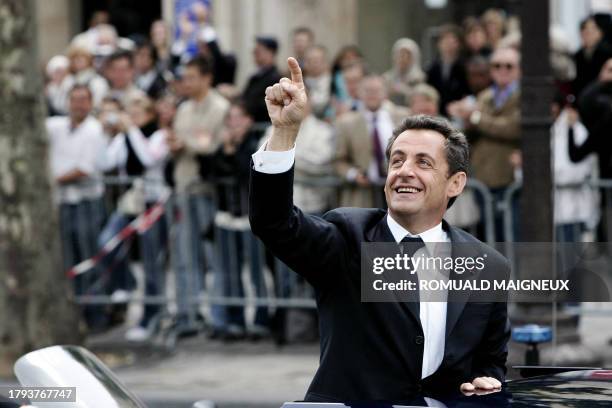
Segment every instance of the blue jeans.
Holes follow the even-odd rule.
[[[62,244],[63,265],[65,272],[77,264],[95,255],[98,249],[97,243],[97,239],[103,225],[105,216],[105,208],[103,198],[97,198],[98,199],[84,200],[77,204],[60,204],[59,210],[60,216],[60,229]],[[77,276],[74,280],[74,287],[76,295],[82,295],[88,290],[95,278],[91,271]]]
[[[171,241],[173,254],[172,258],[176,279],[177,308],[179,317],[189,316],[194,317],[198,310],[199,305],[196,300],[204,286],[203,276],[206,269],[216,270],[212,241],[203,239],[203,233],[212,227],[215,211],[214,203],[210,197],[203,195],[196,195],[183,193],[175,195],[175,203],[179,214],[174,221],[175,233],[174,237]]]
[[[100,278],[99,282],[100,288],[95,291],[99,293],[110,294],[119,289],[130,291],[135,290],[136,282],[129,266],[130,252],[130,246],[128,242],[123,241],[114,249],[103,257],[97,267]],[[134,217],[115,211],[111,215],[99,236],[98,241],[99,248],[101,248],[132,221]]]
[[[151,226],[150,229],[140,236],[140,246],[145,276],[145,296],[159,296],[165,293],[165,277],[164,270],[167,251],[168,235],[168,223],[165,215],[162,215],[160,219]],[[140,322],[140,326],[146,327],[152,318],[154,318],[161,310],[161,304],[157,303],[145,303],[143,316]]]
[[[249,262],[250,279],[253,286],[252,290],[257,298],[265,298],[267,294],[263,272],[263,247],[260,241],[249,231],[242,231],[229,229],[222,227],[217,227],[216,232],[221,270],[215,277],[215,294],[223,297],[244,298],[244,288],[241,276],[242,265],[247,258]],[[214,327],[223,331],[229,324],[245,328],[244,306],[217,306],[220,310],[213,322]],[[269,321],[268,306],[256,306],[254,324],[260,326],[268,326]]]

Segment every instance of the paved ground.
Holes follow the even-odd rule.
[[[179,351],[170,356],[152,355],[147,359],[116,370],[119,376],[131,389],[148,398],[180,398],[186,403],[198,399],[214,400],[222,407],[279,407],[283,401],[295,400],[302,397],[317,366],[318,360],[318,345],[295,345],[278,348],[270,342],[256,343],[243,342],[227,344],[199,337],[180,342]],[[605,367],[612,367],[612,347],[608,342],[612,337],[612,316],[608,314],[594,314],[581,320],[580,330],[584,343],[583,349],[570,351],[574,355],[581,353],[598,356]],[[512,346],[511,364],[523,364],[523,347]]]
[[[170,353],[152,348],[131,346],[121,340],[120,331],[110,335],[117,341],[109,341],[109,337],[89,343],[101,358],[110,365],[118,376],[128,387],[145,400],[150,407],[180,408],[191,407],[194,401],[202,399],[215,401],[218,408],[277,408],[285,401],[301,399],[318,364],[318,344],[292,345],[280,348],[270,341],[225,343],[209,340],[202,336],[182,340],[174,353]],[[600,357],[603,366],[612,367],[612,347],[608,342],[612,337],[612,312],[603,312],[589,315],[581,320],[580,331],[585,344],[581,351],[567,351],[573,356],[583,353]],[[524,347],[512,345],[509,364],[522,364]]]

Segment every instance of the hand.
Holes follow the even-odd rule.
[[[521,151],[517,149],[512,152],[509,158],[510,163],[514,169],[518,169],[522,168],[522,155]]]
[[[130,117],[127,113],[123,112],[119,114],[119,119],[117,125],[118,130],[121,132],[126,133],[133,125],[133,123]]]
[[[568,125],[570,126],[574,126],[579,120],[579,115],[576,109],[572,108],[574,107],[567,106],[565,109],[567,117]]]
[[[208,150],[212,144],[213,142],[213,137],[211,133],[207,131],[203,130],[202,130],[195,133],[194,136],[199,148],[202,150]]]
[[[357,184],[358,185],[362,187],[366,187],[370,186],[370,182],[367,176],[363,174],[360,173],[356,175],[355,181]]]
[[[166,138],[166,142],[171,153],[175,154],[181,151],[184,147],[183,141],[179,139],[173,131],[168,131],[167,134]]]
[[[476,395],[484,395],[500,391],[502,385],[500,381],[492,377],[479,377],[474,379],[471,383],[464,383],[460,385],[460,390],[463,394],[467,396]]]
[[[293,147],[301,123],[306,116],[306,108],[307,98],[301,70],[297,61],[292,57],[288,59],[289,70],[291,73],[291,81],[287,78],[283,78],[276,84],[266,89],[266,95],[265,100],[269,116],[273,126],[273,132],[267,147],[270,150],[287,150]]]

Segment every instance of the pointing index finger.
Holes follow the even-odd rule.
[[[291,74],[291,80],[298,86],[303,86],[303,81],[302,72],[300,67],[296,59],[292,57],[289,57],[287,61],[288,63],[289,70]]]

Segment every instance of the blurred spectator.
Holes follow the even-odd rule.
[[[346,87],[342,73],[344,68],[357,63],[363,63],[363,54],[357,45],[348,45],[341,48],[335,56],[332,66],[332,93],[338,100],[344,100],[348,98]]]
[[[487,42],[487,34],[484,26],[476,17],[467,17],[463,24],[464,38],[465,45],[464,54],[466,59],[475,56],[480,56],[488,58],[492,52],[492,51]]]
[[[59,207],[64,271],[68,270],[79,263],[94,256],[97,251],[96,242],[104,221],[105,215],[103,199],[104,190],[98,158],[105,148],[106,142],[100,122],[90,115],[92,108],[92,94],[88,87],[83,85],[76,85],[69,91],[69,116],[55,117],[46,119],[46,129],[50,144],[50,164],[52,177],[56,185],[54,189],[54,198]],[[89,291],[93,275],[87,273],[75,277],[74,282],[76,295],[82,295]],[[96,325],[96,315],[86,315],[89,326]]]
[[[361,83],[360,96],[364,106],[363,111],[346,113],[336,123],[337,134],[336,169],[338,175],[348,183],[341,189],[340,206],[370,208],[384,205],[382,185],[385,179],[387,166],[384,153],[388,140],[392,135],[393,130],[408,114],[407,109],[395,106],[387,98],[385,80],[379,76],[372,75],[365,78]]]
[[[134,61],[132,53],[127,51],[120,51],[109,56],[105,64],[105,74],[110,86],[107,95],[118,100],[123,106],[127,106],[128,102],[132,99],[142,98],[146,94],[134,84]]]
[[[438,91],[433,87],[427,84],[420,84],[415,86],[411,94],[409,101],[410,115],[417,115],[422,114],[432,116],[439,116],[439,105],[440,97]]]
[[[612,58],[607,60],[602,68],[598,79],[584,89],[578,105],[581,119],[588,131],[588,138],[580,145],[573,132],[568,132],[569,158],[576,163],[585,159],[591,153],[597,153],[599,169],[599,177],[605,179],[612,179],[612,144],[609,140],[609,130],[612,123]],[[601,205],[601,212],[603,220],[598,229],[598,240],[603,241],[609,241],[611,233],[609,227],[612,216],[612,205],[608,194],[603,194]]]
[[[229,109],[221,135],[222,142],[209,163],[204,163],[202,168],[211,167],[210,174],[202,174],[203,177],[212,177],[217,183],[217,192],[219,206],[215,219],[216,230],[217,234],[216,239],[220,256],[220,273],[216,274],[214,283],[216,295],[244,299],[245,295],[241,274],[244,260],[249,259],[250,280],[253,292],[259,299],[267,296],[263,267],[263,246],[251,232],[248,217],[248,190],[251,156],[257,149],[259,133],[252,128],[253,121],[243,104],[235,103]],[[244,337],[246,333],[245,311],[243,306],[225,306],[213,305],[213,330],[212,337],[220,337],[226,339],[236,339]],[[269,319],[267,306],[257,306],[255,313],[254,320],[249,329],[251,336],[259,338],[268,334]]]
[[[306,27],[298,27],[293,30],[292,34],[292,38],[293,56],[298,62],[303,71],[304,67],[305,55],[307,50],[314,45],[315,39],[314,32],[310,28]]]
[[[568,37],[563,29],[558,26],[551,26],[549,33],[550,39],[551,69],[556,88],[562,95],[567,96],[572,94],[572,82],[576,76],[576,68],[570,50],[570,46]]]
[[[496,9],[492,8],[485,11],[481,18],[483,24],[486,32],[488,45],[490,49],[495,50],[498,46],[499,41],[503,38],[506,33],[506,16],[504,11],[500,9]]]
[[[575,162],[581,161],[591,153],[596,153],[599,158],[599,177],[606,179],[612,178],[612,146],[609,135],[612,124],[612,58],[606,61],[602,68],[598,79],[587,87],[583,92],[578,105],[581,119],[589,134],[587,139],[581,145],[570,136],[569,151],[571,160]]]
[[[173,73],[174,65],[170,48],[171,48],[171,34],[166,22],[162,20],[156,20],[151,24],[150,33],[150,40],[155,50],[155,53],[157,57],[157,69],[161,72],[169,71]]]
[[[134,54],[135,83],[138,88],[147,94],[150,98],[157,99],[165,92],[170,75],[168,72],[159,70],[158,68],[156,51],[152,44],[147,42],[144,42],[137,45]]]
[[[325,116],[330,104],[331,80],[331,76],[327,52],[326,48],[320,45],[316,45],[309,48],[306,52],[304,62],[304,82],[309,91],[309,100],[311,104],[312,112],[316,117],[321,118]]]
[[[202,183],[199,173],[198,155],[212,155],[218,148],[221,142],[219,133],[223,125],[223,121],[229,108],[229,103],[212,88],[212,67],[208,58],[196,57],[185,66],[183,77],[184,87],[189,99],[179,106],[174,122],[174,132],[169,136],[168,141],[174,164],[173,177],[178,207],[182,216],[176,221],[177,239],[173,240],[176,264],[178,307],[178,326],[188,332],[192,330],[193,317],[197,314],[197,307],[188,301],[195,299],[202,287],[202,275],[204,264],[201,235],[211,229],[214,213],[214,204],[211,198],[212,186],[208,183]],[[207,265],[211,270],[215,270],[212,245],[207,238],[204,247]]]
[[[475,105],[468,97],[449,105],[449,112],[452,116],[461,120],[468,131],[475,138],[471,153],[473,176],[489,187],[496,201],[503,200],[506,188],[514,181],[514,171],[510,161],[510,157],[514,149],[518,148],[521,134],[520,119],[520,88],[518,83],[520,78],[520,53],[513,48],[498,48],[491,57],[491,74],[494,85],[479,94]],[[499,241],[503,240],[502,234],[503,228],[501,214],[496,214],[496,234]]]
[[[578,99],[586,86],[597,79],[602,67],[607,60],[612,57],[612,50],[610,46],[603,41],[603,31],[592,15],[583,20],[580,25],[581,47],[574,55],[574,59],[576,66],[576,77],[573,84],[573,91]]]
[[[170,93],[167,93],[155,102],[155,108],[158,120],[158,129],[172,129],[177,106],[177,97]]]
[[[135,180],[136,177],[143,177],[146,169],[154,164],[158,158],[152,155],[149,146],[149,139],[157,129],[154,105],[148,97],[131,99],[126,112],[116,109],[120,106],[113,104],[112,100],[104,100],[100,118],[112,140],[103,155],[102,166],[105,172],[114,171],[121,177],[126,177],[127,189],[118,199],[117,208],[110,216],[98,239],[100,249],[124,228],[137,216],[144,212],[147,204],[151,205],[156,199],[151,196],[157,196],[158,186],[146,185],[141,179]],[[105,283],[103,290],[106,294],[110,294],[117,303],[126,302],[127,293],[135,289],[136,282],[129,267],[129,246],[124,242],[101,260],[100,265]],[[109,278],[103,275],[109,273]]]
[[[560,94],[552,105],[552,113],[554,121],[551,131],[552,153],[555,189],[554,204],[554,220],[556,231],[557,241],[564,242],[580,242],[582,233],[587,230],[594,230],[597,224],[599,209],[597,192],[585,182],[596,173],[596,157],[591,153],[579,162],[573,163],[570,158],[568,144],[568,139],[572,137],[578,147],[587,140],[588,132],[579,120],[577,111],[572,107],[566,104],[566,99]]]
[[[201,33],[203,29],[207,28],[209,11],[207,5],[199,1],[194,1],[189,8],[182,11],[178,17],[177,31],[178,36],[173,43],[171,47],[171,52],[177,63],[186,63],[195,57],[198,53],[197,38]]]
[[[213,83],[214,88],[220,85],[233,85],[237,66],[236,58],[233,54],[223,53],[218,42],[216,31],[209,25],[201,29],[197,36],[198,56],[202,56],[210,59],[212,63]]]
[[[265,37],[261,36],[256,38],[256,44],[253,51],[254,60],[258,70],[250,77],[243,92],[242,97],[249,113],[256,122],[269,122],[269,118],[265,102],[265,91],[267,87],[273,85],[280,80],[281,76],[276,66],[276,57],[278,49],[278,44],[277,40],[271,37]]]
[[[337,97],[333,97],[335,113],[336,119],[346,112],[353,111],[359,111],[362,107],[362,103],[360,99],[359,91],[361,82],[366,74],[365,69],[362,63],[356,62],[345,67],[341,72],[346,91],[346,95],[344,99],[341,99]]]
[[[74,46],[71,46],[68,50],[67,55],[70,61],[70,70],[72,74],[73,83],[78,84],[87,85],[92,92],[93,97],[94,107],[98,107],[103,97],[107,94],[109,87],[107,82],[103,77],[98,74],[93,65],[93,56],[86,48]]]
[[[92,27],[85,32],[78,35],[73,38],[71,45],[84,48],[90,51],[94,57],[94,68],[100,69],[104,60],[109,56],[119,51],[131,51],[134,46],[133,41],[126,38],[119,37],[114,26],[107,24],[99,24]]]
[[[442,115],[446,115],[446,105],[451,102],[460,99],[469,93],[465,70],[463,62],[460,58],[461,52],[461,41],[459,27],[452,25],[445,25],[440,28],[439,35],[437,42],[438,53],[438,57],[430,67],[427,72],[427,82],[435,88],[440,95],[440,101],[439,110]]]
[[[389,99],[395,104],[403,106],[407,105],[411,89],[416,85],[425,81],[426,77],[421,68],[421,62],[420,49],[416,42],[408,38],[402,38],[396,41],[392,49],[392,68],[382,75],[386,82],[388,95]]]
[[[69,68],[70,62],[64,55],[57,55],[50,59],[46,67],[46,72],[48,80],[45,90],[46,99],[49,112],[49,116],[64,115],[68,114],[68,95],[73,85],[73,82],[69,74]]]
[[[475,56],[466,61],[466,71],[469,94],[475,98],[478,94],[490,86],[491,84],[490,66],[488,61],[485,57],[479,56]]]

